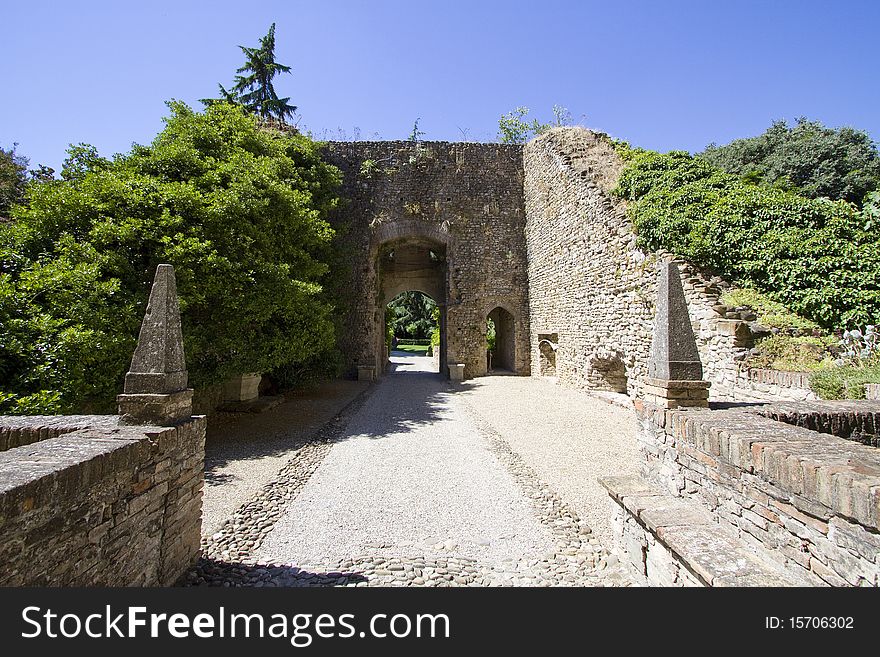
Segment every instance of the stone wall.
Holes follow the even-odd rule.
[[[95,416],[81,415],[79,416],[0,416],[0,452],[38,442],[83,429],[100,427],[107,428],[115,427],[117,420],[116,416]]]
[[[880,421],[880,405],[876,402],[830,402],[790,403],[731,408],[724,410],[662,410],[637,400],[636,406],[641,426],[640,445],[644,460],[643,475],[678,497],[698,502],[724,525],[733,527],[743,541],[789,570],[798,571],[814,584],[880,586],[880,449],[853,440],[854,430],[873,431]],[[842,434],[819,432],[806,427],[820,428]]]
[[[760,401],[775,400],[800,401],[815,400],[819,398],[810,388],[810,375],[806,372],[790,372],[756,368],[740,367],[737,372],[735,384],[728,392],[727,399],[738,401]]]
[[[53,417],[0,417],[0,436],[15,443],[0,454],[0,582],[0,586],[66,586],[172,585],[192,564],[199,551],[204,460],[205,418],[193,418],[172,428],[119,426],[116,416]]]
[[[485,338],[487,316],[499,306],[514,317],[514,368],[518,374],[529,374],[528,323],[528,286],[524,238],[522,147],[514,145],[432,142],[330,142],[324,157],[343,171],[342,205],[331,220],[339,231],[338,256],[346,277],[338,283],[338,292],[345,300],[340,343],[349,375],[360,365],[371,365],[383,371],[384,305],[398,292],[413,288],[431,294],[441,307],[444,361],[465,363],[465,378],[487,373]],[[410,281],[385,276],[381,257],[389,258],[394,250],[431,253],[419,272],[415,270]]]
[[[559,335],[554,372],[560,381],[576,387],[625,391],[635,396],[646,373],[656,292],[656,263],[667,254],[646,254],[636,247],[636,240],[623,203],[610,194],[624,165],[606,138],[582,128],[561,128],[550,131],[524,146],[524,188],[531,328],[530,343],[533,375],[539,375],[541,335]],[[749,335],[740,322],[727,320],[718,301],[725,284],[721,279],[704,274],[685,263],[679,263],[690,312],[706,377],[712,384],[712,399],[729,399],[737,378],[736,359],[744,357]]]

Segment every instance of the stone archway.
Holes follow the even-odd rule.
[[[628,385],[626,367],[621,354],[617,353],[600,353],[592,356],[590,362],[589,380],[593,389],[626,394]]]
[[[495,347],[492,359],[492,369],[516,372],[516,349],[515,320],[513,315],[507,310],[501,306],[497,306],[487,314],[487,320],[491,320],[495,329]]]
[[[403,231],[393,231],[376,247],[377,296],[376,321],[378,325],[376,347],[376,353],[382,355],[379,371],[384,371],[387,361],[384,326],[385,318],[384,311],[388,303],[402,292],[417,291],[431,297],[439,307],[440,342],[439,357],[441,375],[448,375],[446,366],[447,338],[446,334],[448,295],[447,274],[447,244],[434,235],[414,234]]]

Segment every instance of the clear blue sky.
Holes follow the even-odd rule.
[[[831,126],[852,125],[880,139],[880,55],[877,50],[880,0],[606,1],[385,1],[301,0],[246,2],[242,0],[126,2],[0,0],[3,34],[0,44],[0,146],[19,142],[18,153],[59,169],[67,143],[91,142],[105,155],[128,151],[132,142],[148,143],[161,128],[166,99],[177,98],[201,108],[196,99],[215,94],[218,81],[228,85],[243,58],[236,45],[254,45],[276,21],[277,59],[293,67],[293,74],[280,78],[275,88],[300,108],[301,124],[318,136],[341,127],[351,136],[358,127],[362,138],[405,139],[417,117],[426,139],[457,140],[465,129],[470,139],[494,140],[499,114],[525,104],[542,120],[549,120],[554,103],[568,107],[576,122],[648,148],[700,150],[708,144],[761,133],[774,119],[806,116]]]

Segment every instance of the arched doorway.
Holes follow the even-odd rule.
[[[499,370],[513,372],[515,371],[515,323],[513,315],[505,309],[499,306],[491,311],[486,318],[487,326],[487,371],[491,372]]]
[[[420,293],[430,298],[436,304],[439,341],[437,360],[441,374],[446,375],[446,351],[447,347],[446,332],[447,282],[446,245],[427,236],[415,235],[409,236],[391,237],[380,244],[377,250],[376,270],[378,275],[378,305],[376,319],[380,329],[377,333],[377,353],[382,354],[380,371],[387,369],[388,353],[385,310],[390,302],[403,293]]]
[[[406,291],[399,294],[386,305],[386,346],[392,363],[404,365],[403,371],[423,371],[439,372],[439,333],[439,319],[440,309],[432,297],[420,291]]]

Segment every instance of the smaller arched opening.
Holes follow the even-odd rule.
[[[515,324],[513,315],[505,309],[499,306],[493,309],[487,316],[486,322],[487,326],[486,336],[487,348],[487,373],[499,370],[513,372],[515,371]]]
[[[590,380],[594,389],[627,394],[627,377],[625,364],[619,354],[595,355],[591,360]]]
[[[557,377],[557,362],[556,357],[558,346],[558,337],[556,333],[550,334],[538,334],[539,341],[538,345],[539,349],[539,374],[543,377]]]

